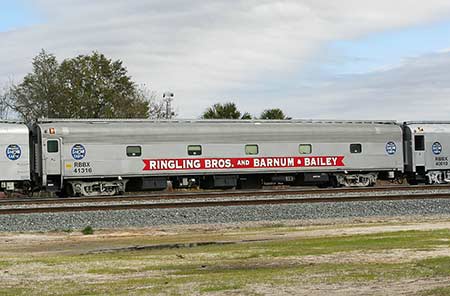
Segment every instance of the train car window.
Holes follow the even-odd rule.
[[[188,150],[188,155],[201,155],[202,153],[202,146],[200,145],[188,145],[187,152]]]
[[[310,144],[300,144],[299,147],[299,153],[302,154],[311,154],[312,152],[312,145]]]
[[[415,150],[418,151],[424,151],[425,149],[425,145],[424,136],[422,135],[416,135],[414,141],[415,139]]]
[[[55,153],[59,152],[59,148],[58,141],[56,140],[48,140],[47,143],[47,152],[50,153]]]
[[[258,145],[254,144],[250,144],[245,146],[245,154],[248,155],[257,155],[259,153],[259,149]]]
[[[350,152],[353,153],[361,153],[362,151],[362,145],[360,144],[350,144]]]
[[[141,146],[127,146],[126,148],[126,152],[128,157],[138,157],[142,155],[142,151]]]

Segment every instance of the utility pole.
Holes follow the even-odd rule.
[[[174,114],[172,111],[172,102],[174,98],[174,94],[170,92],[166,92],[164,93],[163,94],[163,100],[165,104],[166,109],[165,112],[165,119],[172,119],[172,117]]]

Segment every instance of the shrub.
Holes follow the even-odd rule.
[[[86,226],[82,231],[83,234],[86,235],[92,235],[94,232],[93,228],[90,226]]]

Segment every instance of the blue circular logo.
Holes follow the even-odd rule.
[[[80,160],[84,158],[86,154],[86,150],[84,146],[80,144],[76,144],[72,147],[71,151],[72,157],[76,160]]]
[[[442,151],[442,145],[438,142],[434,142],[432,145],[432,151],[435,155],[439,155]]]
[[[397,149],[396,144],[393,142],[391,141],[387,143],[385,148],[387,153],[387,154],[392,155],[396,153]]]
[[[7,146],[6,150],[6,154],[7,158],[14,161],[15,160],[19,159],[21,156],[21,149],[19,145],[15,144],[11,144]]]

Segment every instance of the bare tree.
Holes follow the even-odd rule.
[[[5,86],[0,90],[0,119],[4,120],[9,119],[12,110],[11,105],[11,96],[9,91],[9,87]]]
[[[166,112],[166,103],[163,99],[159,99],[156,92],[151,90],[150,90],[145,84],[140,86],[140,93],[141,95],[148,103],[149,110],[148,113],[150,119],[164,119],[176,117],[177,113],[173,112],[169,115],[171,116],[167,116]]]

